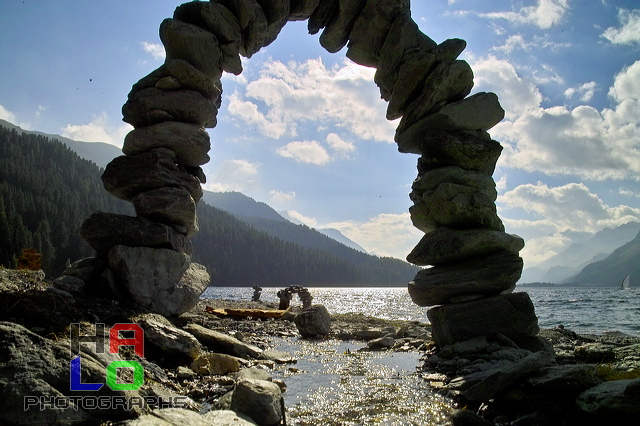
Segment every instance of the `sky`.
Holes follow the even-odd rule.
[[[637,0],[412,0],[411,15],[422,31],[439,43],[451,37],[467,40],[467,48],[459,58],[468,61],[475,73],[474,93],[484,91],[497,93],[507,116],[489,132],[504,148],[494,175],[499,194],[496,206],[508,232],[525,237],[526,246],[521,253],[526,267],[535,266],[584,236],[640,218],[640,11]],[[332,55],[322,49],[317,36],[308,35],[305,22],[289,22],[275,42],[243,62],[244,72],[239,76],[223,74],[223,100],[216,129],[209,129],[212,145],[205,189],[216,191],[237,191],[266,203],[289,218],[317,228],[334,227],[372,253],[403,259],[424,234],[412,226],[408,212],[410,187],[417,174],[417,155],[399,153],[393,139],[398,122],[385,120],[386,105],[373,81],[374,69],[356,65],[345,57],[346,48]],[[119,146],[132,127],[122,121],[121,108],[133,84],[164,63],[164,51],[158,36],[159,25],[181,2],[166,0],[113,0],[98,2],[82,0],[14,0],[3,2],[0,11],[0,117],[25,129],[57,134],[77,140],[106,142]]]

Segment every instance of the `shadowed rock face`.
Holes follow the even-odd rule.
[[[395,137],[400,152],[419,154],[418,175],[412,186],[410,211],[413,224],[427,234],[408,256],[408,261],[433,268],[420,272],[409,286],[412,299],[421,306],[442,305],[429,311],[439,342],[450,342],[488,332],[531,335],[537,331],[537,322],[528,295],[509,296],[522,270],[522,260],[518,255],[524,244],[521,238],[507,234],[494,206],[497,194],[492,175],[502,148],[487,133],[505,114],[495,94],[483,92],[467,97],[473,86],[473,72],[467,62],[457,59],[467,42],[453,38],[438,44],[422,32],[411,17],[409,0],[219,0],[185,3],[160,25],[160,37],[167,53],[166,63],[135,84],[123,109],[124,120],[136,127],[125,139],[124,154],[106,167],[103,180],[107,192],[134,203],[139,217],[158,223],[158,227],[122,219],[137,237],[129,240],[112,223],[101,231],[94,216],[83,226],[85,236],[103,258],[109,252],[111,268],[118,264],[114,279],[128,282],[128,290],[142,301],[170,291],[169,281],[178,288],[190,267],[185,239],[198,230],[194,207],[202,195],[200,184],[205,179],[199,167],[208,161],[209,140],[204,127],[215,127],[222,91],[220,80],[223,71],[241,73],[240,54],[248,58],[273,41],[287,21],[308,20],[309,33],[320,33],[320,44],[331,53],[347,47],[346,55],[357,63],[376,68],[375,79],[383,99],[388,102],[387,119],[401,118]],[[137,292],[135,279],[125,278],[139,267],[155,278],[145,281],[145,292]],[[124,253],[124,246],[146,249],[136,255],[136,267]],[[486,321],[499,307],[502,317],[491,324]],[[180,314],[180,307],[169,308],[168,314]],[[158,265],[163,262],[174,263],[172,268]],[[175,251],[175,261],[164,250]]]

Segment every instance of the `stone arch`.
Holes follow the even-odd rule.
[[[347,47],[346,56],[358,64],[376,68],[375,81],[384,100],[388,102],[386,119],[401,119],[394,138],[400,152],[419,154],[418,175],[412,186],[410,212],[413,224],[426,234],[406,259],[415,264],[433,267],[420,271],[408,287],[412,300],[420,306],[436,306],[428,311],[436,343],[443,345],[488,333],[502,333],[512,337],[536,335],[539,327],[527,293],[511,293],[524,265],[518,254],[525,242],[518,236],[506,234],[494,206],[497,195],[492,175],[502,147],[486,132],[505,117],[495,93],[479,93],[469,96],[473,86],[473,73],[468,63],[457,58],[467,45],[462,39],[451,39],[438,44],[421,31],[411,17],[410,0],[215,0],[184,3],[160,25],[160,37],[166,51],[166,63],[133,85],[123,109],[124,120],[135,127],[124,139],[123,154],[107,165],[102,179],[107,192],[133,203],[138,217],[94,213],[83,225],[81,233],[107,263],[113,292],[123,289],[139,303],[164,314],[176,314],[191,308],[208,283],[205,268],[190,262],[191,247],[188,237],[197,231],[195,207],[202,194],[201,184],[206,178],[200,166],[208,162],[209,134],[203,129],[216,127],[222,92],[220,80],[223,72],[242,73],[240,54],[248,58],[273,41],[288,21],[307,20],[310,34],[321,32],[320,44],[332,54]]]

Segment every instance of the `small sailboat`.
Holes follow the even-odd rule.
[[[628,275],[623,279],[620,290],[626,290],[630,289],[630,276]]]

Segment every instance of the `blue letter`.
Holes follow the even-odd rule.
[[[70,391],[96,391],[100,389],[104,384],[96,383],[81,383],[81,365],[80,354],[70,361]]]

